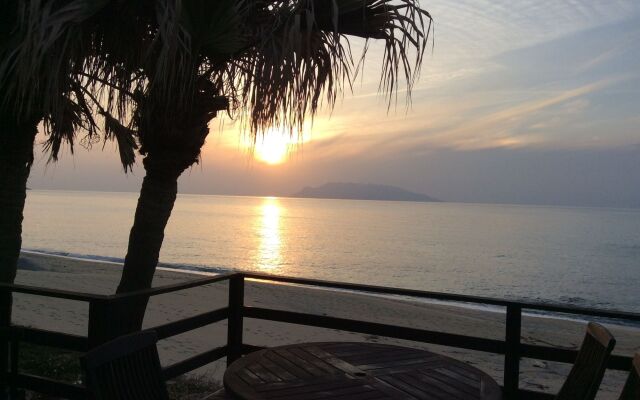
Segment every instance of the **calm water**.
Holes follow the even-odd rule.
[[[640,282],[640,210],[629,210],[437,203],[424,203],[180,195],[168,227],[161,256],[162,262],[219,269],[238,269],[343,281],[508,298],[551,301],[640,312],[640,297],[637,289]],[[123,259],[137,198],[134,193],[30,191],[25,213],[24,248]]]

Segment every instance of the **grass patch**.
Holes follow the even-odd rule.
[[[80,383],[83,376],[80,360],[81,353],[22,342],[19,351],[19,372],[46,377],[52,379],[69,383]]]
[[[197,399],[201,399],[207,395],[211,394],[221,388],[221,384],[201,376],[183,376],[167,382],[167,389],[169,393],[169,397],[172,399],[182,399],[186,400]]]
[[[82,384],[83,373],[80,361],[81,353],[22,342],[19,351],[19,372],[40,376],[68,383]],[[167,389],[171,399],[190,400],[200,399],[220,389],[220,384],[203,376],[183,376],[167,382]],[[31,392],[27,392],[24,398],[28,400],[52,400],[58,398]]]

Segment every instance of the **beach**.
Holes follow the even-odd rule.
[[[504,338],[504,313],[445,304],[435,304],[390,297],[374,296],[249,281],[245,290],[245,304],[292,311],[379,322],[389,324],[497,339]],[[503,356],[498,355],[325,329],[265,321],[245,319],[244,343],[260,346],[274,346],[300,342],[341,341],[365,341],[403,345],[427,349],[462,360],[485,371],[502,383]],[[33,253],[22,253],[16,283],[42,287],[103,294],[113,294],[121,274],[121,264],[78,259]],[[84,303],[19,294],[14,299],[13,322],[17,324],[81,335],[87,335],[88,304]],[[151,327],[222,307],[227,304],[227,283],[220,283],[154,297],[150,302],[143,326]],[[549,345],[575,349],[580,345],[584,334],[585,322],[525,315],[523,319],[522,343]],[[225,322],[216,324],[161,341],[159,347],[162,363],[166,365],[185,359],[203,351],[225,344],[227,331]],[[569,365],[524,359],[521,364],[521,388],[554,392],[559,389],[569,369]],[[618,341],[614,353],[629,356],[640,348],[640,330],[633,327],[607,324]],[[616,399],[622,387],[626,373],[608,371],[598,398]],[[177,271],[157,270],[153,285],[158,286],[196,279],[201,276]],[[224,359],[193,372],[209,379],[220,381],[224,368]]]

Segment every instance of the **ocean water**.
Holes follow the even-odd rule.
[[[548,302],[640,312],[640,210],[436,203],[180,195],[168,226],[160,258],[161,262],[210,271],[241,270],[453,293]],[[117,260],[124,259],[137,198],[134,193],[73,192],[31,190],[28,194],[23,231],[24,249]]]

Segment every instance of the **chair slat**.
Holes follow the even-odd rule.
[[[631,370],[620,397],[619,400],[640,400],[640,353],[636,353],[633,360]]]
[[[96,400],[169,400],[163,376],[156,344],[158,336],[152,331],[144,331],[116,339],[88,352],[83,358],[83,364],[86,370],[87,386]]]
[[[607,329],[599,324],[593,323],[589,323],[587,327],[587,331],[575,362],[567,378],[555,399],[560,400],[593,400],[597,393],[605,372],[608,359],[615,345],[615,339]]]

